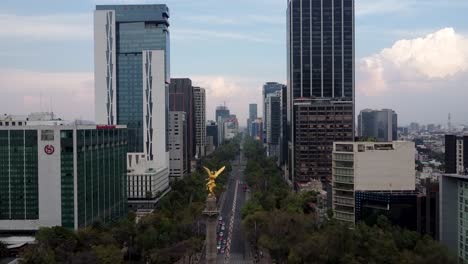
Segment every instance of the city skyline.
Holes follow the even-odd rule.
[[[468,22],[463,20],[463,8],[468,5],[462,1],[453,1],[449,4],[434,0],[421,3],[414,1],[388,1],[376,3],[369,1],[356,1],[356,113],[365,108],[392,108],[400,114],[402,126],[413,122],[446,124],[448,112],[452,113],[452,124],[467,123],[467,111],[464,100],[468,94],[465,83],[468,69],[467,28]],[[196,3],[179,0],[151,1],[151,3],[167,4],[171,12],[172,77],[188,77],[194,81],[194,85],[207,88],[207,120],[213,119],[215,107],[224,103],[244,121],[248,114],[247,102],[261,104],[261,86],[268,81],[286,83],[286,21],[285,2],[259,0],[230,3],[226,1],[207,1]],[[4,1],[0,10],[0,20],[12,26],[0,30],[1,48],[5,52],[0,52],[0,80],[6,96],[0,102],[4,107],[2,112],[21,113],[51,109],[68,119],[80,118],[94,120],[93,97],[93,68],[92,11],[95,4],[150,3],[150,1],[106,1],[92,0],[75,3],[56,3],[52,1],[43,1],[39,4],[29,1]],[[436,56],[430,51],[436,49],[443,51]],[[430,21],[419,22],[423,17],[431,17]],[[248,3],[249,12],[242,11]]]

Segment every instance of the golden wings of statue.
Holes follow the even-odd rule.
[[[217,171],[210,171],[208,168],[204,167],[203,167],[206,171],[208,175],[207,183],[206,185],[210,195],[214,195],[214,188],[216,187],[216,183],[215,181],[218,176],[224,171],[225,167],[224,165],[222,168]]]

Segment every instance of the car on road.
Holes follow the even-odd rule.
[[[220,237],[223,237],[224,235],[223,231],[222,233],[221,231],[219,234]]]
[[[220,223],[223,219],[222,216],[219,216],[218,220]]]
[[[227,240],[225,238],[222,242],[223,245],[226,245],[227,244]]]
[[[223,254],[225,253],[225,249],[223,248],[222,247],[220,251],[222,255]]]
[[[225,225],[222,225],[221,227],[221,231],[224,231],[225,229]]]

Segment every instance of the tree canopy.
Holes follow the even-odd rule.
[[[83,264],[105,263],[116,264],[125,262],[165,264],[173,263],[183,258],[191,258],[196,254],[201,252],[204,239],[204,227],[201,215],[207,195],[205,183],[206,175],[199,169],[181,180],[172,182],[170,192],[160,200],[156,210],[136,223],[134,214],[130,213],[127,219],[123,219],[115,223],[107,224],[95,223],[76,232],[62,227],[42,228],[36,234],[37,244],[31,246],[21,254],[21,263],[34,264],[64,263]],[[202,160],[202,165],[212,168],[218,168],[227,164],[226,170],[218,179],[215,192],[218,196],[223,190],[228,175],[231,169],[230,161],[234,159],[239,151],[240,138],[235,138],[219,147],[214,153]]]
[[[340,223],[332,219],[324,224],[320,223],[307,204],[315,202],[317,193],[311,192],[294,193],[284,181],[280,172],[273,160],[268,159],[264,154],[262,143],[248,138],[244,144],[245,155],[248,159],[245,171],[246,180],[251,187],[252,193],[251,198],[242,209],[243,225],[247,238],[254,247],[268,252],[272,259],[279,263],[353,264],[362,263],[388,264],[399,263],[415,264],[424,263],[456,263],[456,259],[440,244],[429,237],[392,225],[385,217],[380,217],[375,226],[368,226],[362,223],[352,227]]]

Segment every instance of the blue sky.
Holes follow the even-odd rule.
[[[164,2],[155,1],[47,0],[2,0],[0,7],[0,87],[5,95],[0,98],[0,112],[19,113],[49,109],[51,100],[53,110],[67,118],[80,118],[93,119],[93,63],[92,14],[95,4],[135,3],[165,3],[170,7],[171,55],[171,69],[173,77],[191,77],[196,84],[207,88],[208,118],[212,118],[214,107],[224,102],[238,115],[243,125],[250,101],[260,104],[261,84],[268,81],[286,82],[286,65],[285,18],[286,0],[168,0]],[[405,124],[415,120],[425,123],[433,122],[444,123],[450,111],[455,122],[468,124],[468,89],[467,85],[468,63],[468,21],[466,17],[468,2],[464,0],[356,0],[356,91],[357,110],[369,107],[376,108],[394,108],[400,114],[400,123]]]

